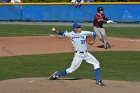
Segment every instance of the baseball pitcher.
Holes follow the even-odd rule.
[[[102,7],[98,7],[97,9],[97,13],[94,17],[94,22],[93,26],[95,27],[93,27],[96,34],[103,43],[104,45],[103,46],[105,49],[110,48],[111,48],[110,44],[109,44],[106,36],[104,27],[103,26],[104,23],[115,23],[113,21],[108,19],[103,12],[103,8]]]
[[[55,80],[59,78],[61,76],[69,74],[73,72],[78,69],[83,60],[86,60],[86,62],[93,65],[94,69],[95,76],[96,78],[96,83],[94,84],[101,86],[105,85],[103,84],[101,79],[100,76],[100,65],[98,60],[92,55],[88,52],[87,47],[87,39],[86,41],[87,36],[92,36],[93,38],[93,40],[89,42],[90,45],[94,44],[96,36],[94,32],[86,31],[82,31],[81,29],[81,25],[77,23],[74,23],[73,26],[73,30],[75,31],[68,32],[58,31],[54,28],[52,28],[52,31],[60,35],[69,37],[70,38],[74,48],[74,52],[75,52],[73,60],[70,67],[60,72],[56,72],[52,75],[50,76],[50,80]]]

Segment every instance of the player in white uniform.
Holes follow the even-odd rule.
[[[78,69],[83,60],[86,60],[86,62],[93,65],[94,69],[94,71],[96,79],[96,85],[103,85],[103,84],[100,77],[100,65],[98,60],[92,55],[87,51],[87,49],[86,36],[90,36],[89,35],[93,36],[94,40],[94,41],[91,42],[91,44],[94,43],[96,36],[94,32],[86,31],[81,31],[81,25],[77,24],[79,23],[74,23],[73,26],[74,31],[69,32],[65,31],[67,32],[58,31],[54,28],[52,28],[52,31],[55,32],[60,35],[69,37],[70,38],[74,48],[75,53],[74,56],[73,60],[70,67],[62,71],[57,73],[56,71],[53,75],[50,76],[50,80],[55,80],[59,78],[59,77],[73,72]]]

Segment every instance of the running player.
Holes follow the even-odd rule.
[[[108,41],[106,36],[104,27],[103,26],[104,23],[115,23],[113,21],[108,19],[103,12],[103,8],[102,7],[98,7],[97,9],[97,13],[94,17],[94,22],[93,27],[96,34],[99,38],[104,44],[105,45],[99,47],[104,47],[105,49],[110,48],[111,48],[111,47]]]

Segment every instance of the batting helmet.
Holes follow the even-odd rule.
[[[98,14],[99,12],[105,10],[101,7],[98,7],[97,10]]]

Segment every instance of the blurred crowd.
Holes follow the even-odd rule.
[[[95,0],[71,0],[72,4],[77,8],[77,7],[81,7],[81,4],[85,2],[93,2]]]
[[[0,2],[7,3],[11,3],[9,2],[14,3],[19,3],[23,1],[21,0],[0,0]],[[70,1],[74,4],[77,2],[81,3],[88,2],[93,2],[95,0],[72,0]]]
[[[66,2],[70,2],[71,1],[73,5],[80,5],[81,3],[88,2],[116,2],[114,1],[119,2],[139,2],[140,0],[66,0]],[[7,3],[19,3],[23,1],[21,0],[0,0],[0,2]],[[49,2],[47,1],[51,2],[52,1],[46,0],[38,0],[38,1],[42,2],[46,2],[44,1]],[[25,0],[25,2],[29,2],[29,0]],[[31,1],[34,2],[34,0]],[[35,1],[36,1],[37,0],[35,0]],[[56,0],[56,1],[57,1],[58,0]],[[61,0],[59,0],[59,1],[60,1]]]
[[[9,2],[14,3],[19,3],[23,1],[21,0],[0,0],[0,2],[5,3],[11,3]]]

